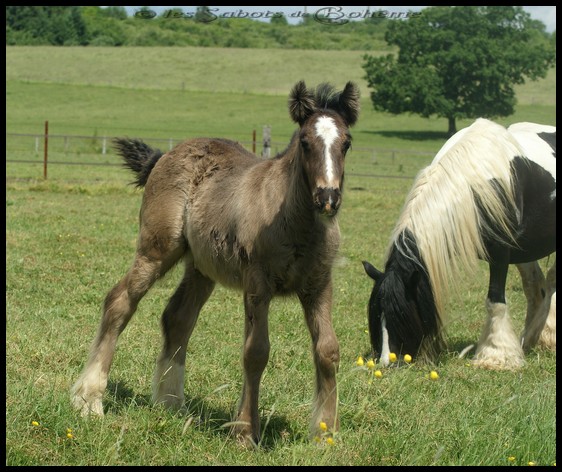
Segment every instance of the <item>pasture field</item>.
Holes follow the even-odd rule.
[[[42,179],[42,150],[34,151],[32,140],[6,136],[6,465],[529,465],[553,465],[556,461],[556,355],[539,349],[529,352],[526,365],[519,373],[477,370],[457,356],[463,348],[476,342],[485,319],[486,265],[480,262],[476,274],[463,274],[463,291],[450,298],[447,328],[449,348],[434,365],[413,364],[382,369],[382,379],[355,364],[358,356],[371,357],[367,329],[367,304],[373,284],[363,271],[362,259],[381,267],[389,238],[415,174],[444,143],[445,120],[426,120],[413,116],[392,116],[372,111],[367,89],[362,87],[363,109],[353,133],[354,143],[347,159],[346,186],[339,220],[342,233],[340,256],[334,271],[334,325],[340,344],[339,393],[341,428],[332,445],[311,443],[307,438],[314,376],[309,337],[298,301],[292,298],[275,299],[270,312],[271,353],[261,387],[262,444],[258,450],[244,450],[222,426],[235,411],[242,382],[241,354],[244,316],[241,294],[218,287],[202,312],[188,347],[185,386],[187,409],[177,415],[150,405],[152,374],[161,343],[159,316],[181,278],[181,267],[176,267],[144,297],[133,319],[120,338],[105,397],[106,417],[87,421],[70,408],[69,389],[81,371],[101,317],[101,306],[106,293],[124,274],[133,260],[142,192],[128,185],[133,175],[118,166],[51,165],[47,181]],[[7,133],[42,133],[46,118],[52,134],[147,137],[157,139],[184,138],[202,134],[248,141],[252,130],[271,124],[274,143],[283,149],[295,127],[289,119],[285,103],[294,81],[304,78],[310,86],[325,79],[340,87],[348,80],[360,80],[360,66],[352,60],[344,67],[350,52],[332,52],[316,62],[318,51],[222,50],[195,48],[7,48]],[[555,125],[555,74],[553,70],[542,83],[522,86],[516,115],[499,122],[539,121]],[[52,138],[52,160],[119,164],[114,154],[100,155],[98,141],[83,140],[65,149],[61,139]],[[510,269],[506,293],[516,332],[522,331],[526,304],[517,269]],[[224,69],[221,81],[201,64],[205,58],[212,67]],[[125,61],[132,53],[144,54],[146,61]],[[174,67],[183,56],[190,57],[190,66]],[[555,262],[552,257],[540,262],[544,270]],[[440,373],[437,381],[428,379],[430,369]],[[200,74],[200,84],[190,78],[189,74]],[[185,76],[185,90],[175,87]],[[239,64],[244,60],[251,66],[248,70]]]

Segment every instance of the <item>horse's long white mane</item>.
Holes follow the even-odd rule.
[[[420,171],[408,195],[400,217],[393,232],[389,253],[394,244],[405,257],[415,258],[404,237],[404,231],[408,230],[414,235],[420,255],[425,264],[432,287],[436,308],[442,318],[444,300],[449,290],[455,289],[461,267],[474,271],[479,257],[485,260],[487,256],[483,241],[483,235],[490,236],[513,244],[511,216],[515,209],[510,161],[516,156],[525,156],[523,150],[505,128],[491,121],[481,118],[449,139],[435,157],[431,165]],[[477,208],[474,194],[478,194],[478,203],[485,215],[492,215],[497,224],[496,228],[485,227]],[[496,188],[490,184],[490,179],[496,179]],[[498,187],[504,195],[498,195]]]

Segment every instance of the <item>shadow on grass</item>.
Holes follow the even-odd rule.
[[[409,141],[432,141],[437,140],[446,141],[449,137],[447,131],[426,131],[404,130],[382,130],[378,131],[362,131],[363,134],[382,136],[388,138],[396,138]]]
[[[188,396],[182,409],[175,413],[170,410],[169,415],[180,415],[187,419],[192,417],[194,426],[202,431],[223,437],[229,440],[237,440],[232,436],[230,427],[222,426],[234,420],[232,412],[224,409],[214,407],[205,397],[195,396]],[[117,415],[124,414],[131,408],[157,408],[152,403],[150,395],[140,395],[136,393],[123,382],[110,380],[108,384],[105,410]],[[287,437],[297,442],[304,440],[301,433],[294,429],[285,416],[275,413],[266,418],[262,413],[261,422],[261,440],[259,445],[260,449],[271,450],[277,445],[285,441]]]

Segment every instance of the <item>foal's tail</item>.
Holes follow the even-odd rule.
[[[142,141],[137,139],[119,138],[115,138],[113,142],[116,150],[124,159],[124,166],[132,170],[135,174],[136,178],[132,183],[138,187],[144,187],[153,168],[156,163],[164,153],[157,149],[153,149]]]

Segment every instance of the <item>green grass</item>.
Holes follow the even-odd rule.
[[[58,183],[9,183],[7,190],[7,331],[6,335],[7,397],[7,464],[12,465],[184,465],[503,465],[511,455],[522,465],[531,460],[547,466],[556,460],[555,394],[556,354],[537,350],[527,357],[528,365],[519,373],[498,373],[476,370],[455,357],[462,347],[475,342],[484,319],[485,267],[467,283],[461,299],[451,301],[450,350],[435,367],[441,376],[437,383],[427,380],[428,365],[383,370],[383,379],[374,379],[354,365],[358,355],[368,356],[366,305],[371,287],[359,261],[365,258],[380,266],[387,239],[409,185],[406,180],[350,178],[341,215],[343,237],[340,260],[335,270],[334,324],[341,346],[339,389],[342,428],[333,448],[317,448],[306,441],[313,377],[310,342],[299,305],[293,298],[275,300],[270,315],[271,358],[263,378],[260,410],[265,427],[262,450],[246,452],[227,436],[221,425],[231,418],[241,387],[240,357],[243,325],[242,295],[219,287],[204,309],[189,346],[185,389],[189,412],[178,416],[152,407],[149,402],[151,377],[160,342],[159,315],[182,274],[177,268],[144,298],[133,320],[121,336],[105,399],[108,412],[103,420],[86,421],[70,409],[68,390],[80,371],[98,324],[103,297],[129,267],[135,246],[140,193],[123,184],[122,188]],[[517,330],[522,328],[525,303],[516,271],[511,271],[508,282],[510,308]],[[66,428],[71,428],[74,439],[66,439]]]
[[[100,320],[103,297],[127,270],[133,258],[142,192],[129,185],[132,175],[119,166],[50,165],[48,181],[42,179],[42,146],[36,153],[33,138],[7,137],[7,160],[32,160],[37,163],[6,162],[6,465],[508,465],[512,455],[515,465],[552,465],[556,460],[556,354],[536,349],[527,356],[527,364],[520,373],[499,373],[474,369],[456,355],[463,347],[476,342],[485,318],[486,266],[480,263],[476,277],[463,277],[463,292],[449,302],[448,350],[435,366],[414,365],[384,369],[380,380],[354,365],[358,355],[369,356],[366,307],[372,286],[360,263],[365,258],[380,268],[390,235],[414,176],[444,142],[445,121],[374,113],[368,101],[368,91],[363,89],[363,111],[353,132],[354,144],[346,164],[346,187],[340,219],[342,246],[334,274],[334,326],[342,348],[339,381],[341,429],[333,446],[316,446],[307,440],[314,375],[308,334],[299,304],[292,298],[274,300],[270,311],[271,356],[263,378],[260,405],[264,441],[257,451],[243,450],[221,426],[231,419],[242,387],[241,355],[244,313],[241,294],[218,287],[202,312],[188,348],[185,389],[188,406],[186,413],[173,414],[150,405],[151,377],[160,346],[159,316],[182,276],[178,266],[146,295],[127,329],[121,335],[104,400],[107,412],[104,419],[87,421],[71,409],[68,390],[81,371]],[[195,90],[148,86],[152,83],[182,79],[174,67],[183,51],[197,70],[197,48],[175,49],[151,48],[146,60],[121,66],[127,55],[142,49],[7,48],[7,133],[42,133],[44,119],[49,119],[51,133],[98,137],[124,135],[167,139],[204,134],[249,141],[252,129],[271,123],[275,143],[286,144],[294,128],[286,111],[286,97],[294,81],[283,67],[269,82],[264,79],[267,68],[237,69],[223,50],[203,50],[212,64],[224,63],[226,79]],[[119,163],[113,154],[101,155],[97,139],[65,142],[52,136],[50,160],[68,162]],[[516,331],[522,330],[526,303],[516,269],[508,273],[507,296]],[[555,124],[555,102],[521,104],[507,122],[536,120]],[[325,60],[322,79],[342,85],[354,72],[339,68],[343,60]],[[527,96],[555,97],[555,80],[549,74],[541,89],[527,90]],[[96,68],[124,78],[137,76],[141,82],[106,85]],[[306,61],[287,61],[287,70],[300,77]],[[249,92],[225,90],[229,80],[234,88],[244,83]],[[433,367],[440,373],[439,381],[430,381],[426,376]],[[244,51],[256,62],[262,51]],[[543,260],[543,269],[553,260]]]

